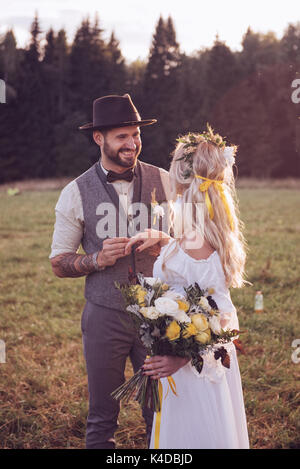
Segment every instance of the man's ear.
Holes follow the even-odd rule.
[[[103,142],[103,137],[102,133],[98,130],[97,130],[93,132],[93,138],[96,144],[100,146]]]

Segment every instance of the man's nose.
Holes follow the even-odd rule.
[[[134,138],[130,137],[127,142],[128,148],[134,150],[136,149],[136,144]]]

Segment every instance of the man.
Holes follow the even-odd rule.
[[[50,257],[53,270],[58,277],[75,277],[86,276],[85,289],[86,302],[82,316],[83,344],[88,376],[89,398],[89,412],[87,421],[86,448],[114,449],[115,445],[114,434],[117,428],[119,404],[109,396],[113,390],[123,383],[126,358],[130,357],[134,370],[137,371],[145,360],[145,351],[128,316],[124,312],[124,304],[120,293],[115,287],[114,282],[128,282],[128,271],[141,272],[148,276],[152,276],[152,269],[156,256],[152,251],[138,253],[134,249],[129,255],[125,254],[125,246],[140,223],[136,223],[137,217],[142,208],[151,206],[153,190],[158,203],[166,202],[169,197],[168,173],[160,168],[137,161],[142,148],[140,127],[156,123],[155,119],[142,120],[129,95],[120,96],[113,95],[96,99],[93,104],[93,123],[83,125],[79,129],[83,131],[92,131],[94,140],[101,150],[101,159],[88,170],[66,186],[63,190],[56,205],[56,220]],[[143,410],[149,440],[153,415],[149,409]],[[76,253],[81,243],[85,253],[84,255]],[[151,215],[146,219],[147,227],[151,227]],[[134,210],[135,204],[142,204],[141,209]],[[142,231],[146,226],[139,226]]]

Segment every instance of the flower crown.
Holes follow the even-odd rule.
[[[234,155],[236,147],[232,147],[226,146],[226,142],[224,138],[218,134],[214,133],[210,125],[207,122],[207,130],[202,133],[189,133],[185,136],[177,139],[177,142],[183,144],[183,156],[177,159],[177,161],[184,160],[188,164],[188,168],[183,172],[183,177],[186,179],[192,175],[193,171],[193,157],[197,147],[199,143],[205,141],[210,143],[219,148],[224,150],[223,154],[228,164],[232,166],[234,162]]]

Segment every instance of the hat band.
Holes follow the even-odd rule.
[[[116,125],[124,123],[137,122],[141,121],[140,115],[134,114],[125,118],[127,119],[125,120],[122,119],[111,121],[106,120],[105,122],[94,120],[93,122],[93,126],[96,127],[105,127],[116,126]]]

